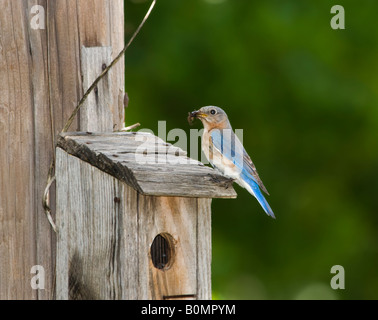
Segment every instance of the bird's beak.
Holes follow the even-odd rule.
[[[193,118],[197,118],[199,119],[208,117],[206,116],[208,115],[199,111],[195,111],[191,113],[191,117]]]
[[[194,112],[190,112],[188,116],[188,121],[190,125],[193,123],[194,119],[200,119],[201,121],[207,117],[207,114],[203,113],[199,111],[192,111]]]

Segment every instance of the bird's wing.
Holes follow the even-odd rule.
[[[211,136],[213,147],[217,149],[223,156],[234,163],[236,167],[240,170],[242,174],[245,174],[254,180],[258,185],[265,193],[269,195],[269,192],[268,192],[259,176],[255,166],[238,138],[234,133],[232,129],[227,129],[219,130],[215,129],[211,131]]]

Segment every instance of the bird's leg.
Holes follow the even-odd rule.
[[[209,174],[211,181],[212,181],[219,184],[223,182],[222,181],[219,177],[218,175]]]
[[[225,181],[225,188],[227,189],[231,187],[236,180],[237,179],[227,179],[229,180]]]

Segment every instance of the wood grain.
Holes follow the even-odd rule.
[[[123,0],[75,0],[65,1],[27,0],[23,1],[1,0],[0,23],[0,138],[0,240],[0,299],[53,299],[55,258],[55,237],[44,214],[41,203],[42,196],[46,183],[49,166],[54,155],[54,140],[83,94],[80,59],[82,46],[101,46],[112,47],[112,59],[121,51],[124,41]],[[124,123],[123,92],[124,64],[122,60],[112,71],[111,76],[113,101],[112,106],[113,124],[122,129]],[[36,264],[44,266],[46,274],[46,290],[32,290],[30,284],[30,268]],[[30,22],[33,16],[30,12],[32,7],[37,4],[45,7],[46,19],[46,28],[42,30],[35,30],[31,28]],[[81,126],[77,120],[70,130],[79,130]],[[51,194],[52,206],[54,210],[54,190]]]
[[[197,219],[197,262],[198,266],[200,266],[197,270],[197,298],[200,300],[212,300],[211,281],[211,266],[212,254],[211,211],[211,199],[198,199],[197,202],[198,207],[197,210],[198,214]]]
[[[89,95],[87,100],[82,107],[80,111],[80,130],[85,131],[113,132],[113,116],[111,111],[113,103],[111,76],[113,71],[111,69],[108,74],[102,79],[93,92]],[[83,79],[83,90],[86,91],[98,77],[102,72],[111,62],[112,47],[94,47],[90,48],[82,47],[81,52],[81,63]]]
[[[75,0],[73,1],[47,1],[48,20],[50,73],[49,78],[51,85],[51,102],[54,107],[57,130],[61,129],[84,93],[82,80],[81,51],[82,47],[112,47],[112,59],[116,57],[123,47],[124,42],[123,25],[123,0]],[[122,101],[124,88],[124,62],[120,61],[114,68],[111,74],[113,105],[112,104],[113,122],[116,128],[122,128],[124,123],[124,109]],[[78,117],[71,127],[72,131],[80,131],[80,122]]]
[[[145,299],[161,300],[167,297],[181,295],[197,295],[197,268],[200,268],[197,263],[197,200],[193,198],[141,196],[139,200],[139,218],[138,222],[139,228],[138,232],[139,236],[139,280],[140,286],[139,299]],[[154,267],[151,260],[150,251],[151,245],[155,237],[162,233],[167,233],[173,237],[174,241],[174,254],[171,266],[168,270],[160,270]]]
[[[71,156],[58,149],[57,154],[57,212],[58,241],[57,252],[57,299],[84,300],[94,300],[99,299],[112,300],[128,298],[126,293],[130,291],[130,297],[134,291],[125,279],[136,278],[132,271],[137,265],[127,267],[128,262],[125,255],[130,259],[136,254],[135,249],[136,240],[131,232],[124,238],[124,229],[130,230],[130,226],[135,225],[129,217],[124,217],[122,206],[125,202],[136,205],[137,201],[132,201],[126,194],[125,185],[112,177],[94,167]],[[122,198],[122,202],[114,200]]]
[[[33,66],[28,43],[36,38],[42,39],[36,35],[34,39],[29,38],[26,13],[27,5],[24,1],[2,1],[2,7],[0,11],[0,139],[0,278],[0,299],[37,299],[38,293],[30,288],[30,268],[36,264],[36,234],[35,225],[37,221],[35,209],[36,205],[35,192],[36,179],[33,172],[41,170],[36,167],[34,142],[40,135],[33,136],[35,128],[34,122],[35,118],[33,84],[40,80],[41,73],[31,78]],[[39,97],[41,103],[40,116],[46,104],[46,95]],[[44,48],[33,43],[36,54],[40,54]],[[41,61],[40,66],[43,71],[46,65]]]
[[[185,299],[211,299],[211,200],[188,197],[160,197],[140,195],[131,187],[74,156],[70,155],[58,147],[57,152],[57,220],[58,234],[57,257],[57,299],[152,299],[156,300]],[[172,258],[167,269],[158,269],[154,267],[151,257],[151,245],[158,234],[168,234],[171,238]]]
[[[67,133],[59,136],[58,146],[69,153],[126,183],[143,195],[213,198],[235,198],[236,194],[230,181],[211,168],[195,160],[188,158],[183,150],[173,146],[150,134],[142,133],[124,133],[104,134],[94,133],[90,134],[76,133]]]

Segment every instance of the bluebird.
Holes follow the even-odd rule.
[[[269,195],[269,194],[258,174],[257,170],[250,157],[245,150],[242,144],[233,131],[227,115],[221,108],[213,106],[208,106],[200,109],[189,114],[189,120],[191,121],[196,118],[202,121],[204,128],[204,132],[202,138],[202,149],[206,157],[212,166],[219,171],[225,176],[233,180],[245,189],[256,198],[266,213],[273,218],[275,218],[273,211],[264,197],[262,191]]]

